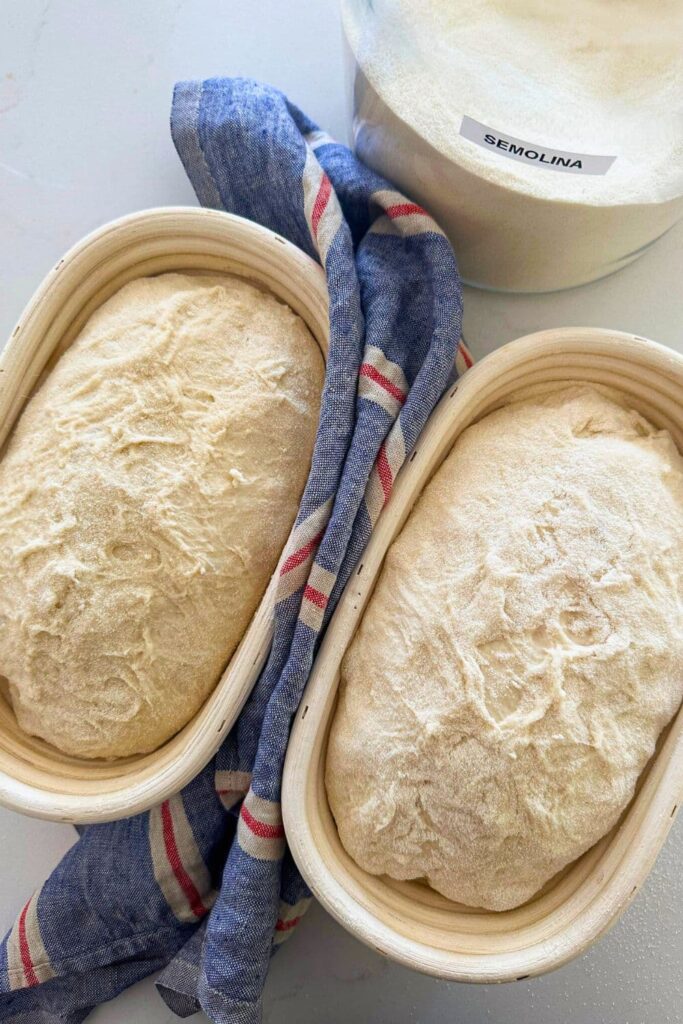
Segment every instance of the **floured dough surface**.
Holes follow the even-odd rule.
[[[131,282],[104,304],[61,358],[23,412],[0,465],[0,673],[7,677],[18,724],[69,753],[89,757],[112,757],[154,750],[188,721],[211,692],[256,609],[291,528],[308,471],[316,431],[324,369],[320,351],[302,320],[280,301],[238,278],[168,274]]]
[[[683,698],[683,461],[667,432],[658,431],[614,396],[580,385],[514,402],[466,430],[420,499],[389,553],[360,627],[344,659],[340,695],[329,743],[325,784],[343,846],[364,870],[398,879],[424,878],[438,891],[458,902],[500,911],[521,904],[610,829],[628,803],[658,737]]]

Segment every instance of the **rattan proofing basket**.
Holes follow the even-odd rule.
[[[306,323],[325,356],[328,342],[327,286],[322,268],[294,245],[265,228],[244,219],[221,212],[194,208],[161,208],[137,213],[104,226],[74,246],[45,278],[22,315],[0,360],[0,446],[4,444],[34,387],[78,334],[92,312],[128,281],[138,277],[172,271],[228,273],[246,277],[288,304]],[[210,759],[235,720],[259,674],[269,649],[274,589],[272,580],[243,638],[216,687],[199,712],[183,730],[153,753],[108,761],[73,758],[21,730],[7,701],[0,697],[0,803],[30,815],[62,821],[102,822],[142,811],[176,792],[200,771]]]
[[[340,662],[358,626],[378,576],[385,553],[409,515],[414,502],[465,427],[503,403],[507,396],[523,387],[549,389],[574,380],[615,387],[654,424],[668,429],[683,452],[683,357],[663,347],[628,334],[595,329],[571,328],[537,333],[508,344],[481,361],[441,400],[402,471],[362,560],[346,588],[324,639],[295,721],[286,762],[283,796],[284,819],[289,845],[302,874],[321,903],[348,930],[381,953],[408,966],[439,977],[468,982],[503,982],[548,972],[576,956],[611,926],[639,890],[664,842],[683,795],[683,709],[663,734],[635,797],[615,829],[523,906],[506,912],[489,912],[452,903],[420,882],[399,882],[367,874],[342,849],[323,784],[327,737],[336,702]]]

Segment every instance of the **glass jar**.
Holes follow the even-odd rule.
[[[351,70],[354,146],[361,159],[426,208],[450,236],[465,281],[486,288],[515,291],[548,291],[578,285],[607,275],[637,258],[683,214],[683,172],[681,116],[683,109],[683,0],[627,0],[619,3],[597,0],[427,0],[341,0]]]

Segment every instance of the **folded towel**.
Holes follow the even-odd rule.
[[[87,827],[45,884],[26,904],[0,950],[0,1019],[23,1024],[77,1024],[97,1004],[162,967],[158,990],[174,1013],[186,1017],[201,1007],[214,1022],[249,1024],[261,1020],[261,998],[271,953],[291,933],[311,897],[287,850],[280,809],[281,778],[289,732],[322,632],[390,494],[395,477],[443,390],[471,361],[461,342],[461,291],[455,260],[445,236],[426,214],[324,133],[276,90],[248,80],[219,79],[176,86],[171,117],[172,136],[201,204],[252,218],[289,239],[323,264],[329,289],[330,346],[319,428],[310,475],[279,582],[272,647],[268,662],[232,732],[208,767],[183,791],[147,813],[110,824]]]

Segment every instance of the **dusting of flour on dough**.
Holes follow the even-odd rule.
[[[425,878],[433,888],[455,901],[500,911],[519,905],[611,829],[628,803],[659,735],[683,699],[683,461],[668,433],[657,430],[615,395],[577,384],[542,396],[525,395],[466,430],[416,505],[404,529],[390,549],[373,596],[343,663],[339,702],[330,736],[326,773],[327,792],[343,846],[363,869],[398,879]]]
[[[89,757],[110,757],[152,751],[184,725],[207,698],[240,640],[263,593],[291,528],[306,478],[315,435],[324,370],[320,352],[302,320],[285,305],[239,278],[169,274],[128,283],[96,312],[26,406],[0,464],[0,671],[6,678],[19,725],[69,753]]]

